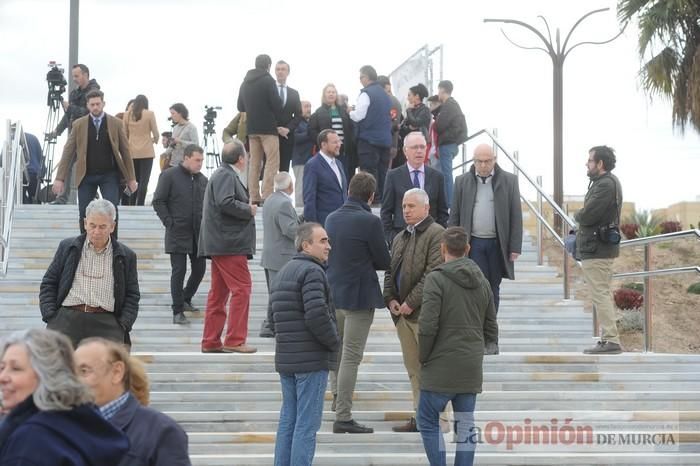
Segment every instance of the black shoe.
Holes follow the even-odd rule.
[[[199,312],[200,310],[192,305],[190,301],[184,301],[183,308],[184,311],[187,312]]]
[[[333,396],[333,400],[331,406],[331,411],[335,412],[336,410],[337,394],[334,394]]]
[[[50,202],[49,204],[52,205],[65,205],[66,203],[66,201],[61,199],[57,199],[55,200]]]
[[[271,325],[267,319],[265,319],[262,324],[261,329],[258,335],[262,338],[274,338],[275,336],[274,332]]]
[[[370,427],[364,426],[360,424],[353,420],[348,421],[335,421],[333,425],[333,433],[337,433],[364,434],[374,433],[374,429]]]
[[[622,348],[619,344],[607,341],[602,340],[598,341],[594,347],[588,348],[583,351],[584,354],[619,354],[623,352]]]
[[[190,322],[186,317],[183,312],[180,312],[173,315],[173,324],[186,325],[190,324]]]
[[[411,417],[407,423],[403,425],[397,426],[392,427],[392,431],[397,432],[419,432],[419,431],[415,417]]]

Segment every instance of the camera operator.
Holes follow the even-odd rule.
[[[79,118],[88,114],[86,97],[89,92],[93,90],[99,90],[100,86],[95,79],[90,79],[89,68],[83,64],[77,64],[72,67],[71,72],[72,79],[76,86],[70,93],[68,101],[62,99],[62,105],[65,112],[54,131],[48,137],[51,139],[61,135],[66,129],[70,129],[74,121]],[[65,188],[62,194],[58,196],[51,204],[66,204],[70,195],[72,180],[74,169],[72,165],[68,175],[65,180]]]

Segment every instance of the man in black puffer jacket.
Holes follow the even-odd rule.
[[[275,368],[280,374],[283,398],[275,448],[275,464],[311,465],[315,453],[316,433],[320,428],[323,410],[323,403],[329,370],[337,370],[337,353],[340,341],[338,334],[334,308],[325,271],[325,265],[331,248],[326,231],[318,223],[304,223],[298,229],[295,244],[299,253],[283,266],[271,284],[271,294],[269,303],[276,340]]]

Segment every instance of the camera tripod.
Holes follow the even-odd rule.
[[[217,114],[214,110],[216,109],[220,109],[220,107],[213,107],[205,106],[206,113],[205,114],[203,126],[203,148],[205,152],[205,166],[208,174],[211,174],[212,171],[220,166],[220,155],[218,142],[216,138],[215,121]]]
[[[62,95],[65,90],[65,80],[63,79],[62,70],[52,62],[48,65],[53,67],[47,76],[48,85],[47,106],[49,107],[46,122],[44,134],[44,139],[42,147],[42,166],[38,177],[37,190],[35,197],[38,201],[46,203],[49,202],[49,189],[54,169],[54,158],[55,150],[58,138],[54,131],[60,120],[60,113],[62,109]],[[50,74],[54,72],[53,79],[49,79]],[[60,74],[61,81],[58,80],[57,74]],[[42,185],[44,191],[42,194]]]

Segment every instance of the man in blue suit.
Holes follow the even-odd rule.
[[[316,222],[324,226],[326,218],[329,214],[342,206],[347,198],[347,181],[343,165],[336,159],[340,151],[341,142],[339,136],[334,130],[326,129],[319,134],[317,143],[321,150],[305,164],[303,180],[304,220],[308,222]]]

